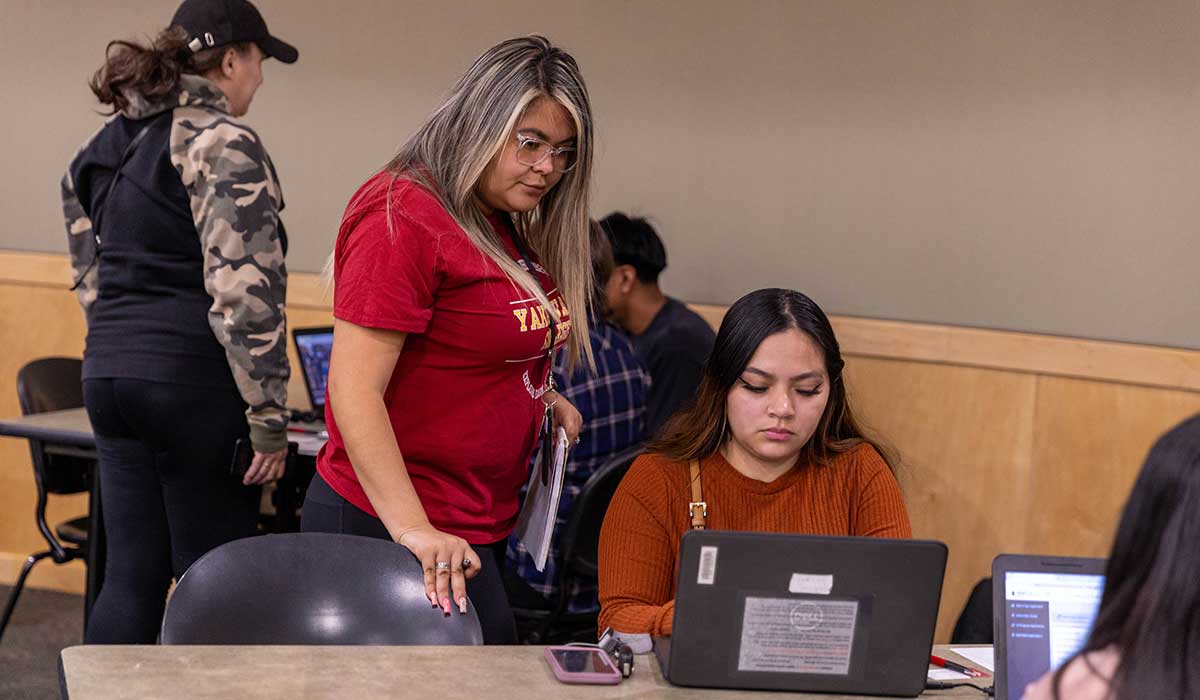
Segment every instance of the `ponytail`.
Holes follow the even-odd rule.
[[[204,74],[219,66],[226,50],[232,48],[244,53],[249,44],[216,47],[193,53],[187,46],[187,36],[183,29],[174,26],[162,30],[149,46],[123,40],[110,41],[105,52],[105,62],[90,79],[89,86],[101,104],[112,106],[109,114],[125,110],[130,104],[131,96],[137,96],[151,102],[159,101],[177,89],[182,74]]]

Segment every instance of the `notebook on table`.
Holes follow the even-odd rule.
[[[999,700],[1020,700],[1027,686],[1049,671],[1057,668],[1079,650],[1086,641],[1100,604],[1104,586],[1105,559],[1001,554],[993,562],[993,623],[995,646],[995,697]]]
[[[698,687],[758,689],[830,693],[917,696],[924,689],[947,555],[944,543],[928,541],[696,530],[687,532],[682,539],[672,637],[655,639],[655,650],[665,677],[673,684]]]

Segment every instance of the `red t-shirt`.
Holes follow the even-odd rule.
[[[350,201],[335,246],[335,317],[357,325],[409,333],[383,397],[408,472],[432,525],[477,545],[498,541],[510,534],[518,514],[518,492],[526,480],[543,408],[542,400],[548,371],[549,313],[476,248],[428,189],[401,179],[391,185],[391,232],[387,221],[388,173],[371,178]],[[365,512],[377,517],[352,467],[334,416],[335,406],[325,402],[329,439],[318,455],[317,470],[337,493]],[[531,253],[540,282],[562,317],[554,340],[560,345],[570,332],[569,316],[555,284]],[[506,213],[491,217],[492,226],[515,261],[521,260]]]

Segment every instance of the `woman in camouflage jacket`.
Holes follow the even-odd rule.
[[[170,582],[210,548],[255,532],[261,484],[282,476],[287,451],[286,422],[286,234],[278,215],[284,204],[275,170],[258,135],[240,121],[262,81],[261,64],[267,56],[294,63],[297,50],[270,35],[257,9],[243,0],[219,3],[186,0],[149,48],[122,41],[110,42],[104,64],[89,83],[97,98],[116,113],[78,152],[62,182],[62,193],[75,285],[88,327],[83,372],[85,402],[96,436],[108,550],[105,583],[92,612],[85,635],[87,643],[154,643]],[[245,475],[230,475],[235,442],[248,437],[255,454]]]

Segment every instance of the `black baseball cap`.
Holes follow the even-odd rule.
[[[184,0],[175,13],[170,25],[182,27],[188,36],[188,46],[193,52],[234,43],[253,42],[268,56],[290,65],[298,59],[298,50],[293,46],[271,35],[261,14],[248,0]]]

